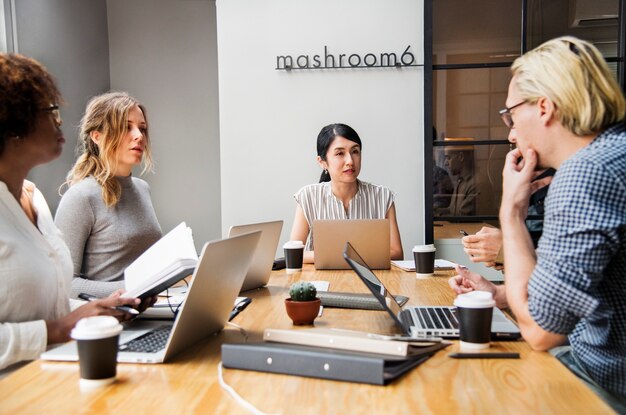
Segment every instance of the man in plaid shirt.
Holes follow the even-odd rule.
[[[590,43],[566,37],[549,41],[515,61],[506,102],[507,108],[500,113],[510,129],[509,140],[518,146],[507,155],[503,172],[503,191],[500,219],[503,233],[506,271],[506,296],[510,307],[516,316],[524,338],[535,350],[547,350],[568,342],[572,347],[564,352],[563,359],[578,374],[601,387],[606,401],[622,412],[626,398],[626,131],[623,124],[626,107],[623,95],[601,55]],[[546,200],[543,235],[535,252],[524,222],[532,189],[531,182],[536,168],[557,168]]]
[[[562,37],[547,42],[516,60],[513,65],[506,106],[499,114],[510,129],[509,141],[518,145],[506,157],[503,173],[503,192],[500,212],[507,285],[496,287],[478,275],[457,268],[459,275],[450,280],[451,287],[458,293],[475,289],[492,291],[499,306],[508,305],[516,317],[524,338],[534,350],[549,350],[619,413],[626,413],[626,128],[624,124],[626,105],[622,92],[598,50],[590,43],[571,37]],[[537,186],[532,180],[540,169],[553,168],[557,170],[546,197],[543,233],[536,252],[525,224],[530,196]]]

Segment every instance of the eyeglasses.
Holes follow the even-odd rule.
[[[507,107],[499,111],[499,114],[505,125],[511,130],[514,126],[511,110],[526,103],[527,101],[525,100],[511,107]]]
[[[50,105],[49,107],[43,108],[42,107],[41,111],[49,113],[54,117],[54,121],[59,124],[61,123],[61,119],[59,106],[57,105]]]

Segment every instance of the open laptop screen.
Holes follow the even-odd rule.
[[[394,320],[409,333],[409,328],[399,320],[398,316],[402,310],[399,304],[395,301],[394,297],[386,288],[381,281],[380,281],[361,257],[355,250],[349,242],[346,242],[344,253],[344,257],[351,267],[368,287],[373,294],[378,298],[381,303],[384,303],[386,309]]]
[[[390,269],[390,227],[388,219],[346,219],[344,220],[314,220],[312,228],[314,235],[314,264],[316,269],[350,269],[342,255],[345,243],[349,241],[358,251],[361,257],[366,259],[370,269]]]

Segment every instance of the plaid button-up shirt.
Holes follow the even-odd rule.
[[[626,399],[626,126],[616,125],[609,128],[560,166],[551,184],[545,205],[544,229],[537,251],[537,263],[529,283],[529,309],[534,320],[545,330],[568,336],[574,354],[596,382],[612,393]]]

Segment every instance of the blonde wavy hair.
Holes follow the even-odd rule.
[[[68,174],[64,185],[71,186],[90,176],[94,178],[102,187],[102,197],[107,207],[115,206],[119,201],[121,194],[121,188],[113,173],[117,167],[117,152],[121,142],[127,131],[128,116],[131,109],[136,106],[140,108],[146,121],[145,140],[145,147],[142,159],[143,168],[141,174],[152,171],[153,163],[151,153],[151,143],[149,138],[147,113],[145,107],[138,101],[125,92],[109,92],[92,98],[88,103],[85,113],[81,121],[78,148],[79,157]],[[100,132],[100,148],[92,139],[90,134],[95,131]]]
[[[592,135],[600,132],[609,126],[625,120],[626,104],[622,91],[601,54],[591,43],[571,36],[564,36],[546,42],[515,60],[511,68],[514,83],[521,97],[530,103],[535,103],[540,97],[548,97],[556,106],[555,117],[567,130],[578,136]]]

